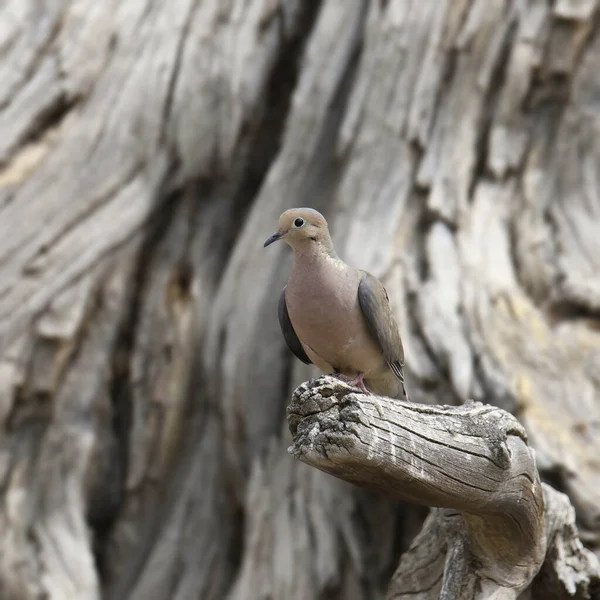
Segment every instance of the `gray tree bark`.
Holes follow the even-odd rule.
[[[591,598],[600,583],[600,563],[594,554],[583,547],[574,526],[574,512],[568,498],[540,482],[534,451],[528,447],[526,431],[513,416],[501,409],[471,401],[459,407],[422,405],[379,396],[358,394],[348,385],[328,376],[309,385],[303,384],[294,393],[287,418],[294,441],[289,451],[302,461],[335,476],[400,499],[435,507],[408,551],[402,557],[386,595],[388,599],[453,600],[503,599],[547,600],[549,594],[554,598]]]
[[[0,414],[3,429],[0,448],[0,598],[215,599],[368,599],[384,594],[401,554],[419,531],[425,514],[391,497],[362,491],[292,459],[284,415],[292,389],[317,373],[291,359],[277,327],[276,306],[289,263],[288,253],[263,254],[262,244],[285,208],[309,204],[327,215],[339,256],[384,280],[403,334],[409,392],[420,403],[459,405],[471,398],[510,410],[526,429],[542,479],[569,496],[583,543],[600,553],[600,355],[599,200],[600,50],[596,0],[176,0],[168,3],[145,0],[5,0],[0,6]]]

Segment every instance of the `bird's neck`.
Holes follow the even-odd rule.
[[[326,263],[332,260],[340,260],[331,242],[327,243],[327,240],[316,242],[308,240],[293,247],[293,260],[295,264],[300,261],[305,264],[314,263],[312,264]]]
[[[313,243],[300,245],[294,248],[292,267],[290,273],[290,281],[293,280],[299,285],[307,280],[319,280],[325,276],[328,271],[340,269],[343,265],[336,253],[332,245],[328,246],[320,243]]]

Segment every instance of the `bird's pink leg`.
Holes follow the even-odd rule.
[[[340,373],[336,373],[335,375],[344,381],[350,386],[354,387],[358,387],[363,393],[367,395],[371,395],[371,393],[366,387],[364,383],[364,373],[360,372],[354,379],[348,376]]]

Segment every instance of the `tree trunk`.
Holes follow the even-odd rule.
[[[120,600],[370,599],[384,595],[401,555],[418,532],[427,512],[391,497],[358,489],[290,457],[285,408],[294,387],[318,373],[292,358],[278,329],[277,301],[289,267],[289,252],[261,248],[283,209],[311,205],[326,214],[339,256],[384,280],[403,335],[409,396],[420,403],[459,405],[471,398],[511,411],[525,428],[543,481],[566,493],[573,504],[582,541],[600,556],[600,146],[600,30],[596,0],[176,0],[168,3],[145,0],[5,0],[0,7],[0,403],[4,431],[0,459],[0,598],[68,598]]]

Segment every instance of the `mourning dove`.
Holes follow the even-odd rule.
[[[265,247],[280,239],[293,248],[293,262],[287,285],[281,293],[279,304],[279,320],[285,341],[296,357],[306,364],[312,363],[325,373],[335,374],[367,394],[371,392],[389,397],[406,398],[403,373],[404,354],[398,327],[391,310],[385,288],[375,277],[365,271],[349,267],[336,255],[325,218],[318,211],[308,208],[286,210],[280,217],[277,231],[264,242]]]

